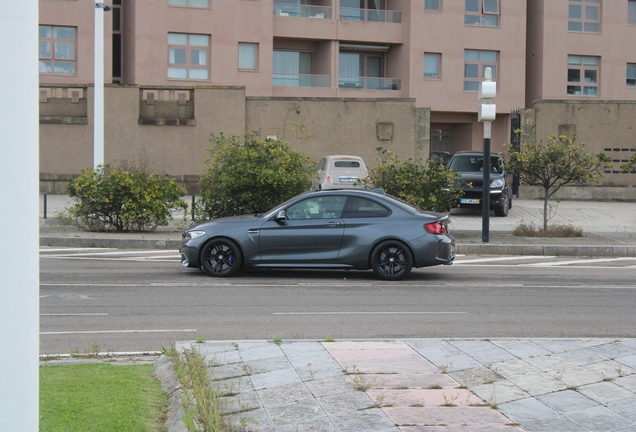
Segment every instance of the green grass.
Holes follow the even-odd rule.
[[[165,431],[164,424],[167,401],[166,395],[161,389],[159,382],[153,377],[153,365],[116,366],[109,364],[80,364],[78,365],[52,366],[40,366],[40,431],[109,431]]]

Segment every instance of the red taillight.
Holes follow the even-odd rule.
[[[333,180],[331,175],[327,175],[325,181],[328,183],[333,183]]]
[[[438,222],[429,223],[424,225],[424,228],[428,233],[433,234],[445,234],[445,227],[443,223],[440,221],[436,221]]]

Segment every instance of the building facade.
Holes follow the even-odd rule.
[[[247,129],[256,131],[263,137],[284,138],[317,161],[325,154],[348,153],[360,155],[373,167],[378,146],[395,151],[402,158],[426,159],[435,153],[483,148],[483,126],[477,121],[478,89],[488,66],[497,84],[497,119],[493,122],[492,149],[499,152],[510,141],[514,109],[534,109],[535,100],[636,100],[630,89],[631,63],[636,64],[636,26],[630,22],[634,0],[615,0],[367,0],[113,0],[112,11],[104,13],[105,43],[105,163],[114,163],[144,152],[159,170],[177,177],[194,178],[202,172],[211,134],[241,134]],[[92,165],[94,48],[95,4],[76,0],[40,0],[41,168],[43,179],[65,179]],[[309,141],[294,141],[293,127],[304,124],[312,135]],[[526,131],[542,134],[549,132],[535,124],[524,124]],[[579,5],[583,18],[574,18]],[[590,66],[595,57],[602,65]],[[523,118],[540,119],[530,113]],[[581,84],[574,81],[579,72]]]

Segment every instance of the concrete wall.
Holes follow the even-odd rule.
[[[291,142],[294,146],[317,162],[324,156],[330,154],[351,154],[361,156],[369,167],[375,166],[376,148],[381,147],[395,152],[401,159],[412,158],[428,158],[427,138],[417,146],[415,101],[411,99],[324,99],[277,98],[247,98],[246,125],[248,129],[258,131],[263,138],[270,134]],[[313,137],[307,141],[295,141],[292,128],[297,125],[305,125]],[[378,127],[379,123],[381,128],[392,128],[393,132],[391,139],[378,139]]]
[[[535,126],[534,133],[537,140],[553,134],[559,135],[567,128],[580,137],[575,141],[580,144],[585,144],[586,151],[593,153],[604,153],[611,157],[614,162],[614,169],[607,173],[601,183],[606,186],[624,186],[636,184],[636,173],[620,173],[619,167],[627,162],[636,152],[636,101],[568,101],[558,100],[544,101],[535,101],[534,118]]]
[[[416,109],[414,99],[315,99],[256,97],[246,98],[244,87],[193,87],[108,85],[105,89],[105,163],[115,165],[122,161],[147,160],[152,171],[169,174],[182,181],[195,191],[197,178],[205,168],[204,161],[212,134],[243,135],[246,130],[255,130],[263,137],[273,136],[284,139],[317,162],[325,155],[347,153],[361,156],[371,168],[375,164],[377,147],[393,150],[401,159],[414,158],[427,159],[430,151],[428,134],[430,113],[428,109]],[[69,97],[70,89],[63,94],[53,85],[42,90],[61,95],[57,98],[41,97],[40,162],[42,190],[46,192],[63,191],[68,180],[84,169],[93,167],[93,86],[83,87],[79,100],[74,101]],[[296,139],[292,128],[299,125],[306,126],[312,136],[306,141]]]

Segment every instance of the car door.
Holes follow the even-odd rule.
[[[337,262],[344,231],[344,221],[341,216],[346,200],[346,196],[329,195],[320,197],[312,197],[293,204],[286,209],[286,218],[278,220],[273,218],[267,221],[261,226],[259,236],[261,264],[272,263],[304,264]]]

